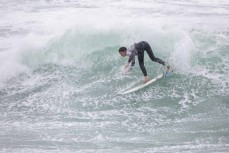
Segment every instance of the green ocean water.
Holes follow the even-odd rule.
[[[106,6],[104,1],[95,2],[85,1],[26,1],[22,3],[11,1],[3,1],[1,15],[4,19],[0,22],[1,36],[0,67],[0,125],[0,152],[81,152],[85,153],[104,152],[125,153],[150,152],[225,152],[229,152],[229,85],[228,81],[229,71],[229,42],[228,23],[227,19],[229,15],[227,1],[151,1],[110,1]],[[132,70],[128,74],[123,73],[123,65],[127,62],[127,58],[122,58],[118,53],[119,47],[124,45],[129,46],[142,40],[148,41],[156,56],[166,61],[176,69],[171,77],[162,79],[139,91],[124,95],[117,95],[122,91],[143,81],[143,76],[137,61]],[[152,78],[164,71],[164,67],[151,61],[145,54],[145,64],[149,77]]]

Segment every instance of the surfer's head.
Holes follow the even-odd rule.
[[[119,50],[119,54],[123,57],[127,56],[127,48],[125,47],[120,47]]]

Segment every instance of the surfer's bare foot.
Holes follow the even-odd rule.
[[[168,72],[172,69],[171,68],[168,64],[166,67],[166,72]]]
[[[147,83],[149,80],[147,76],[144,76],[144,83]]]

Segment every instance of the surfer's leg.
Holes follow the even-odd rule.
[[[145,49],[148,55],[152,61],[157,62],[163,65],[165,65],[165,62],[164,61],[160,59],[155,57],[152,50],[150,46],[147,42],[143,42],[145,43],[144,46],[145,44]]]
[[[141,69],[143,74],[145,75],[143,76],[147,76],[147,72],[145,67],[144,64],[144,51],[139,51],[138,53],[138,57],[139,65]]]

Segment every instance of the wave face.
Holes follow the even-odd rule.
[[[84,0],[72,1],[41,0],[35,1],[30,0],[14,1],[1,0],[0,5],[0,75],[0,152],[67,152],[97,153],[169,152],[229,152],[229,55],[229,3],[225,0],[208,2],[197,0],[187,1],[183,0],[175,1],[164,0],[152,1],[148,0],[92,1]],[[117,53],[120,46],[128,46],[143,40],[149,42],[156,56],[166,61],[177,69],[172,77],[160,80],[148,87],[137,92],[125,95],[118,95],[118,93],[144,80],[137,62],[129,74],[123,74],[122,67],[128,60]],[[161,65],[153,62],[145,55],[145,64],[149,77],[152,78],[161,73],[164,69]]]

